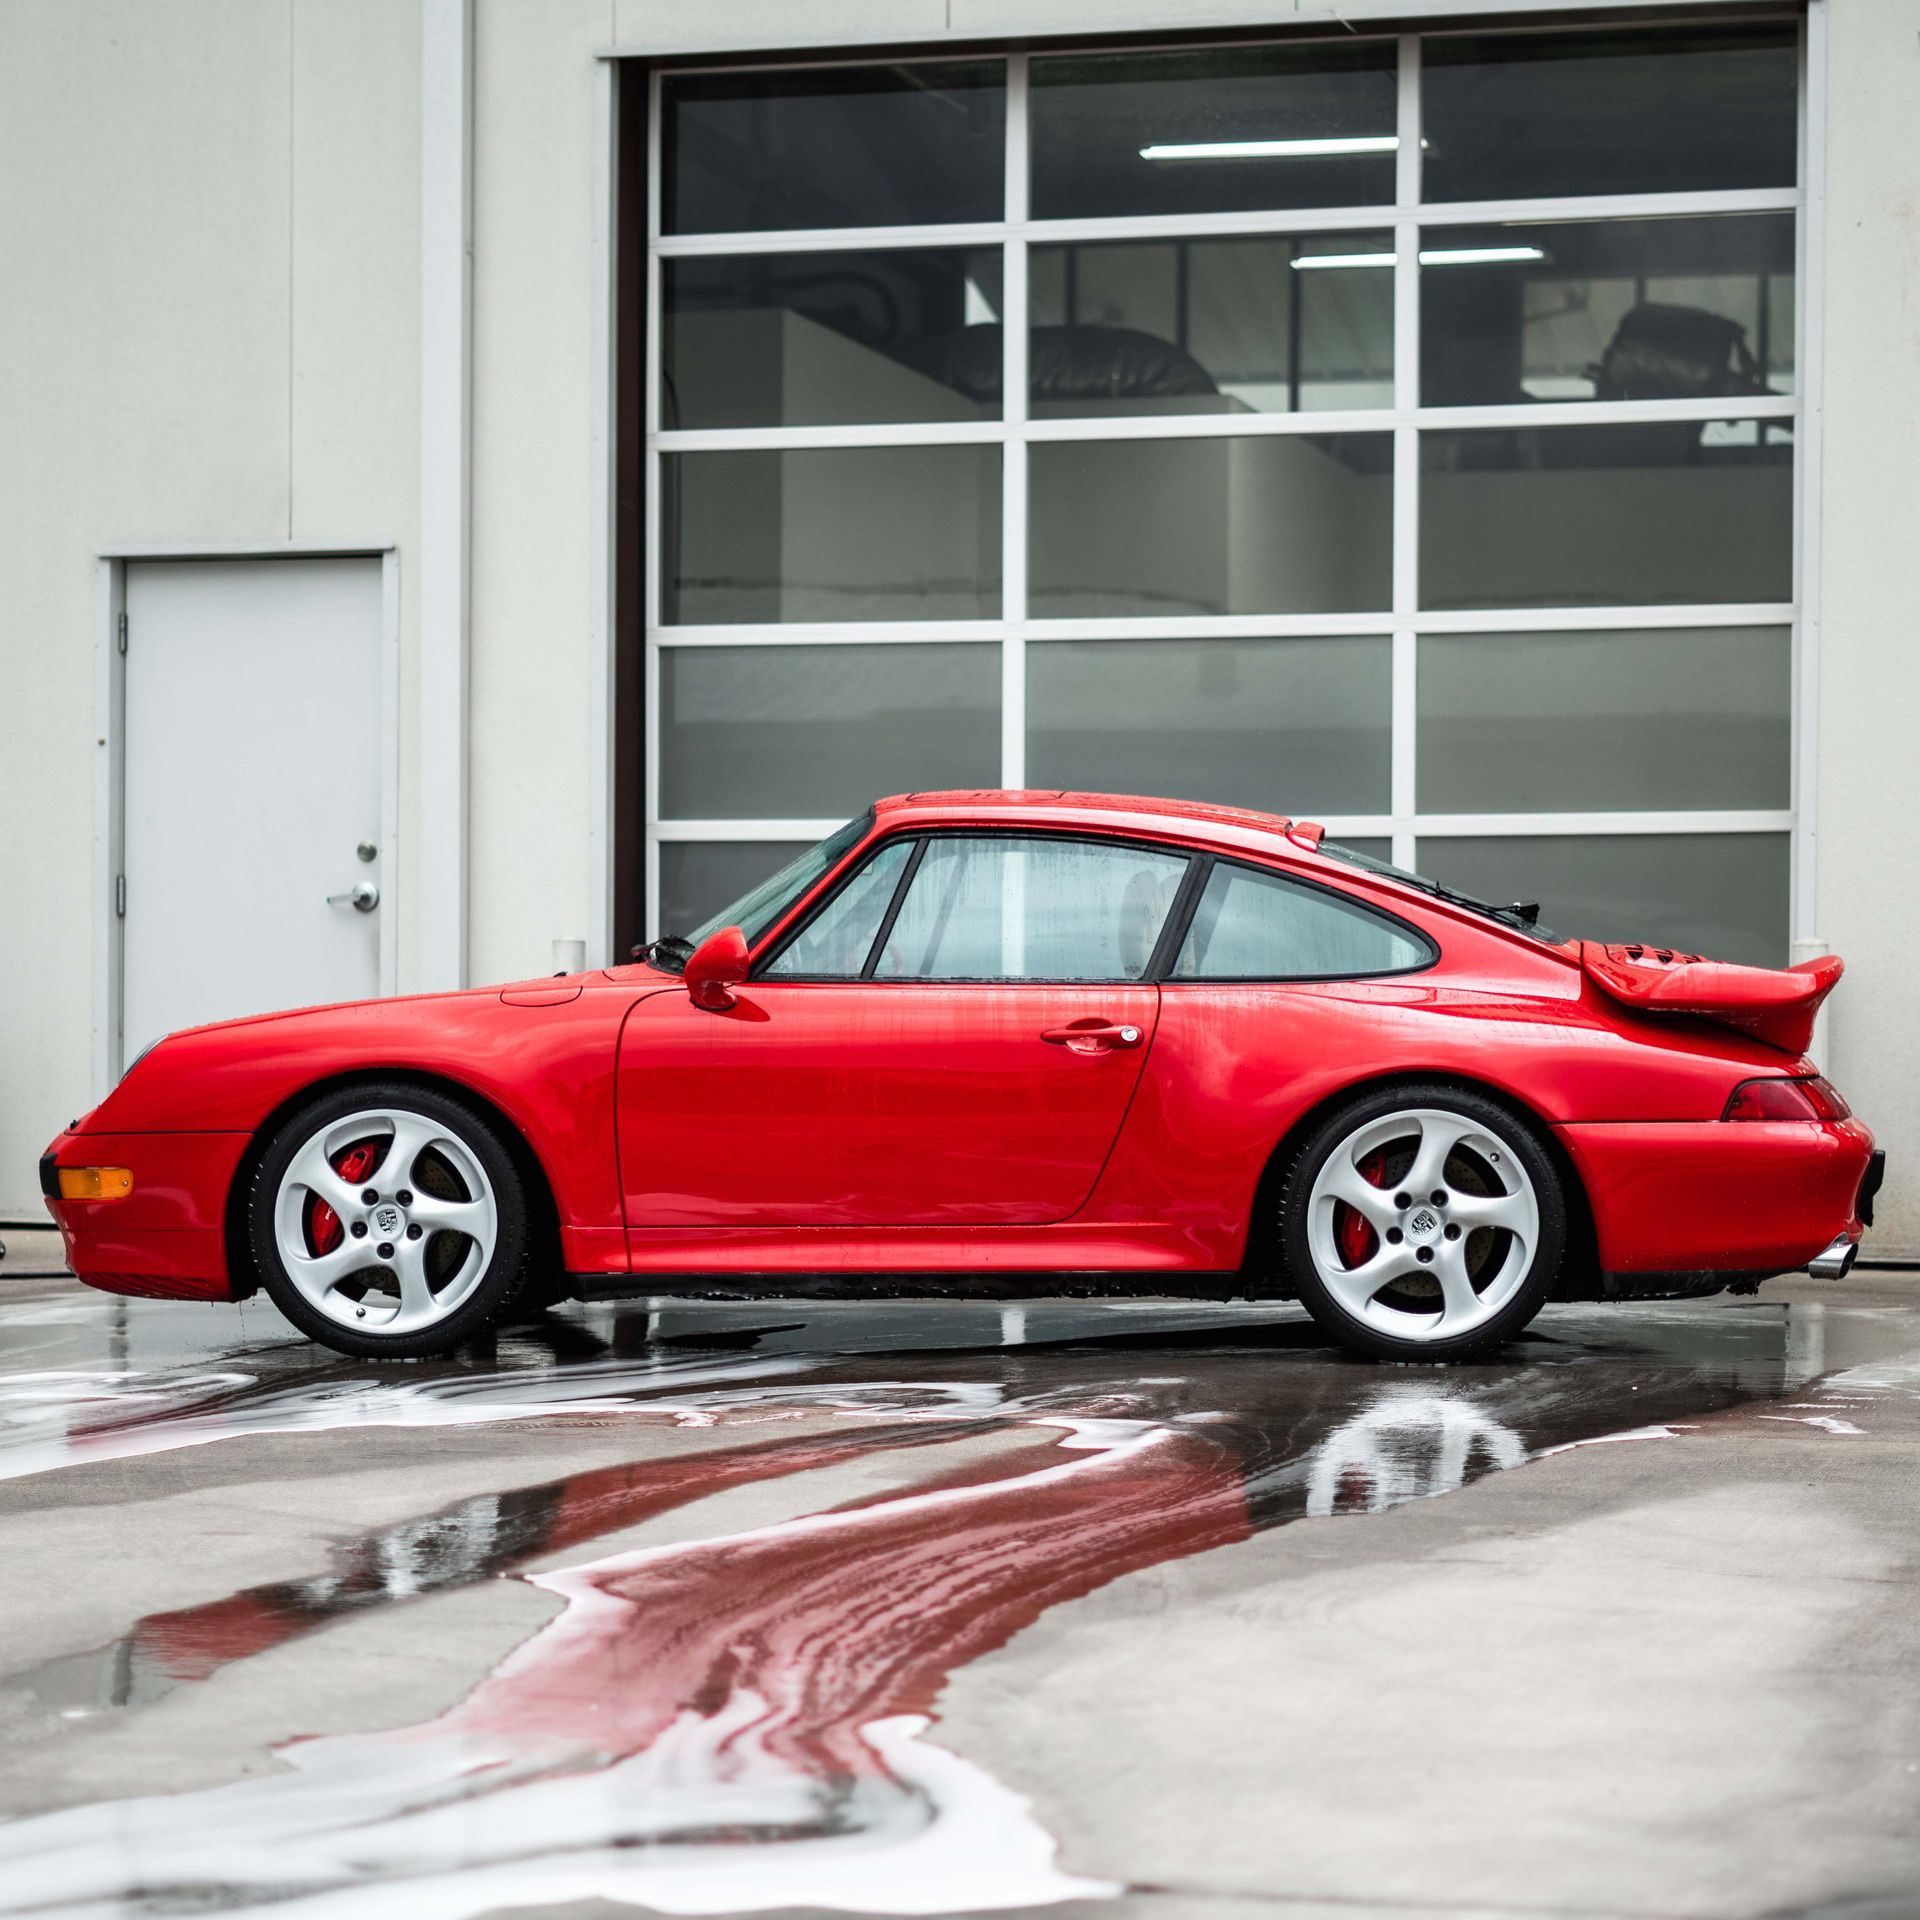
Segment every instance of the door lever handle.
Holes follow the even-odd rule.
[[[1088,1052],[1137,1047],[1142,1038],[1141,1030],[1137,1025],[1091,1022],[1043,1030],[1040,1036],[1044,1042],[1068,1046],[1078,1051]]]
[[[351,890],[326,897],[327,904],[350,904],[360,913],[370,913],[378,906],[380,897],[378,885],[364,880],[355,885]]]

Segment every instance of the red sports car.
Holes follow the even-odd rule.
[[[638,964],[514,985],[262,1016],[174,1034],[139,1060],[100,1106],[54,1140],[42,1184],[78,1275],[109,1291],[225,1301],[265,1291],[308,1334],[354,1355],[415,1356],[449,1349],[530,1300],[673,1290],[731,1297],[820,1292],[1022,1295],[1091,1292],[1297,1298],[1336,1339],[1372,1356],[1458,1357],[1514,1335],[1550,1300],[1705,1294],[1802,1267],[1837,1277],[1851,1264],[1881,1173],[1871,1135],[1803,1055],[1838,959],[1776,971],[1550,936],[1527,907],[1484,904],[1326,842],[1316,826],[1219,806],[1065,793],[975,792],[886,799],[697,930],[655,942]]]

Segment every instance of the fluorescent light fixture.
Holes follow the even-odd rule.
[[[1486,248],[1422,249],[1418,255],[1423,266],[1540,261],[1547,257],[1543,250],[1535,247],[1515,246]],[[1361,253],[1332,253],[1298,256],[1290,263],[1295,270],[1306,270],[1391,267],[1396,259],[1392,252],[1365,252]]]
[[[1390,135],[1160,144],[1139,149],[1142,158],[1152,160],[1232,159],[1279,157],[1308,157],[1387,153],[1398,151],[1398,135]]]

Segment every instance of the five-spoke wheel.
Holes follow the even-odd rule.
[[[271,1142],[255,1176],[252,1199],[253,1245],[264,1284],[282,1311],[312,1335],[347,1352],[412,1356],[443,1351],[481,1330],[510,1305],[521,1280],[527,1241],[524,1185],[512,1156],[492,1126],[465,1106],[427,1087],[367,1085],[326,1094],[290,1117]]]
[[[1386,1089],[1356,1098],[1334,1112],[1305,1144],[1289,1172],[1283,1196],[1283,1237],[1290,1276],[1303,1303],[1343,1343],[1381,1357],[1454,1357],[1510,1337],[1535,1315],[1552,1284],[1564,1239],[1564,1206],[1556,1171],[1530,1129],[1494,1102],[1463,1089],[1436,1086]]]

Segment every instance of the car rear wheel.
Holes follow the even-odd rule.
[[[1330,1336],[1357,1352],[1392,1360],[1457,1358],[1486,1350],[1518,1333],[1543,1306],[1559,1267],[1565,1236],[1565,1198],[1553,1164],[1531,1129],[1498,1103],[1462,1088],[1413,1085],[1382,1089],[1342,1104],[1306,1140],[1287,1174],[1282,1193],[1282,1242],[1289,1277],[1301,1302]]]
[[[487,1329],[511,1307],[525,1282],[529,1236],[527,1195],[519,1169],[495,1127],[459,1102],[424,1086],[368,1083],[322,1095],[291,1116],[273,1138],[255,1173],[250,1199],[251,1242],[263,1285],[285,1316],[312,1337],[342,1352],[369,1357],[420,1357],[446,1352]]]

